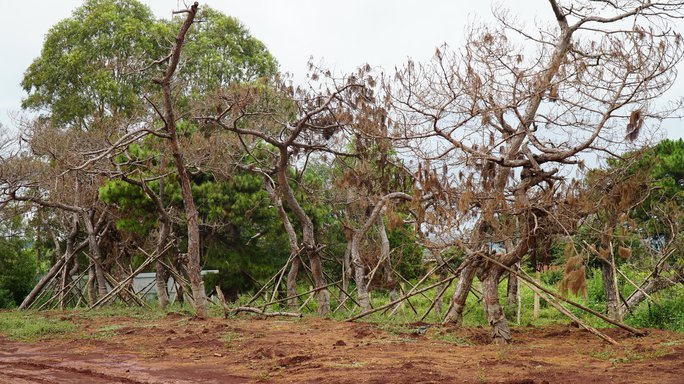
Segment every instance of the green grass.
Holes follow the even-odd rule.
[[[612,347],[606,347],[600,350],[589,351],[588,355],[599,360],[608,361],[615,365],[633,362],[635,361],[648,360],[664,356],[672,352],[671,349],[665,348],[659,348],[652,350],[640,352],[629,350],[617,350]]]
[[[64,320],[49,318],[37,312],[31,311],[0,311],[0,334],[12,339],[30,341],[38,340],[46,338],[50,338],[75,332],[77,328],[73,323]]]
[[[432,299],[435,295],[435,289],[413,296],[409,302],[403,303],[394,316],[388,316],[389,311],[379,311],[358,321],[377,324],[389,334],[401,338],[412,332],[411,324],[421,321],[434,324],[441,323],[454,289],[451,285],[443,296],[442,313],[438,315],[433,309],[421,320],[430,307]],[[636,327],[652,327],[684,332],[684,291],[678,286],[654,295],[659,304],[644,302],[626,317],[626,322]],[[0,333],[15,338],[40,338],[74,331],[75,326],[67,321],[61,321],[45,317],[36,312],[7,312],[0,312]],[[189,304],[174,304],[165,310],[160,309],[155,302],[150,302],[148,307],[128,307],[117,303],[100,309],[91,311],[81,308],[71,310],[64,315],[81,320],[111,317],[124,317],[146,323],[153,323],[173,312],[184,317],[180,321],[188,321],[194,313]],[[511,327],[543,326],[570,323],[569,319],[541,300],[539,317],[535,319],[533,315],[533,291],[520,283],[522,309],[520,323],[516,322],[515,309],[506,308],[506,280],[499,285],[500,301],[506,312]],[[570,298],[601,313],[605,312],[605,308],[600,271],[594,271],[588,279],[587,296],[573,296]],[[468,299],[462,324],[467,327],[488,327],[481,301],[471,293]],[[607,323],[581,310],[566,304],[567,308],[587,324],[597,328],[610,327]],[[377,308],[389,302],[388,292],[374,291],[371,296],[373,308]],[[464,341],[447,334],[443,334],[430,330],[427,337],[461,345]],[[361,312],[359,308],[349,310],[343,308],[328,317],[337,320],[344,320]],[[311,300],[303,310],[304,318],[291,321],[304,321],[307,317],[317,317],[315,300]],[[542,284],[556,292],[553,272],[548,275],[542,274]],[[113,335],[118,329],[106,327],[95,332],[94,337],[107,337]],[[212,305],[209,312],[211,317],[223,317],[223,309],[219,306]],[[337,308],[339,292],[331,287],[331,308]],[[240,296],[234,305],[245,305],[252,296],[245,294]],[[633,288],[621,280],[622,295],[627,297]],[[268,307],[269,311],[283,310],[292,311],[282,304]],[[634,281],[640,281],[644,277],[625,269]],[[250,305],[257,307],[263,304],[266,298],[262,297]],[[481,292],[481,283],[475,279],[474,288]],[[405,283],[404,292],[412,288]],[[300,293],[309,287],[301,286]]]
[[[626,319],[626,323],[639,327],[653,327],[684,332],[684,290],[678,287],[655,295],[662,298],[659,305],[643,303]],[[571,323],[569,319],[541,299],[539,317],[535,319],[533,314],[534,292],[524,284],[520,284],[522,311],[519,325],[515,315],[515,308],[510,309],[506,308],[506,279],[499,285],[500,301],[505,310],[511,327],[544,326]],[[376,323],[382,325],[403,325],[418,322],[431,305],[431,300],[435,295],[435,288],[412,297],[409,304],[405,302],[393,317],[389,317],[385,311],[380,311],[358,320],[364,322]],[[605,313],[605,306],[601,275],[600,271],[594,270],[587,280],[587,296],[570,295],[570,299],[601,313]],[[468,299],[464,314],[463,325],[467,327],[488,327],[481,301],[471,294]],[[613,327],[600,319],[568,304],[563,305],[588,325],[598,328]],[[429,323],[440,323],[447,308],[454,289],[453,285],[444,293],[442,314],[437,315],[433,309],[423,321]],[[559,271],[542,273],[542,285],[554,291],[558,291],[556,283]],[[388,292],[374,291],[371,296],[372,307],[376,308],[389,302]],[[329,317],[336,320],[343,320],[362,312],[357,308],[350,311],[343,308]],[[315,301],[311,300],[303,310],[306,316],[315,315],[316,307]],[[621,291],[625,298],[635,289],[624,281],[620,281]],[[338,304],[336,299],[340,293],[333,287],[330,291],[332,300],[331,307],[335,308]],[[642,274],[624,269],[633,281],[642,281]],[[241,295],[237,301],[243,304],[250,300],[251,295]],[[289,310],[283,306],[271,306],[269,310]],[[481,283],[475,278],[474,288],[481,291]],[[251,305],[257,306],[265,302],[262,297]],[[403,290],[407,291],[412,288],[406,283]],[[301,287],[300,292],[304,291],[306,287]]]

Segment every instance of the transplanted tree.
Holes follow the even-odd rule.
[[[597,150],[609,156],[626,138],[631,139],[669,113],[652,103],[670,87],[676,75],[675,67],[682,59],[682,39],[670,26],[671,20],[682,15],[684,4],[678,1],[653,2],[639,1],[625,3],[588,1],[568,3],[550,0],[547,12],[554,22],[530,31],[516,25],[505,11],[497,14],[498,24],[492,28],[483,26],[471,30],[466,44],[460,52],[452,52],[446,46],[438,49],[433,60],[425,65],[410,63],[398,72],[390,94],[394,108],[391,115],[395,123],[394,137],[410,145],[423,160],[420,181],[424,193],[438,194],[445,213],[433,215],[433,231],[451,234],[465,251],[465,260],[459,268],[459,279],[447,320],[460,320],[473,277],[477,274],[482,282],[486,315],[496,341],[511,341],[511,334],[499,302],[498,285],[502,272],[519,261],[545,237],[573,232],[579,215],[577,185],[567,181],[572,166],[583,167],[583,154]],[[513,246],[504,253],[492,254],[490,244],[508,241]]]
[[[315,288],[319,314],[327,314],[330,307],[330,297],[326,282],[320,253],[322,248],[316,237],[317,230],[310,214],[305,211],[301,199],[296,196],[290,182],[290,170],[297,163],[308,164],[310,158],[326,153],[344,156],[344,136],[339,133],[353,124],[373,97],[366,83],[370,78],[365,78],[369,68],[362,68],[358,74],[342,79],[334,79],[330,73],[313,68],[312,79],[324,78],[326,88],[322,93],[307,88],[295,88],[285,79],[278,80],[273,84],[260,82],[244,86],[235,86],[222,89],[219,94],[208,99],[201,119],[209,127],[219,128],[237,134],[244,146],[245,151],[256,160],[266,158],[248,168],[266,175],[273,188],[272,195],[278,207],[280,199],[293,214],[301,230],[301,244],[285,212],[281,210],[281,217],[290,236],[291,246],[298,245],[292,252],[289,281],[294,281],[299,269],[298,257],[308,258]],[[252,154],[259,149],[263,149],[264,156]]]
[[[385,222],[385,216],[389,219],[391,228],[404,225],[400,212],[401,203],[413,200],[409,192],[412,188],[410,174],[391,147],[391,143],[387,138],[386,109],[368,106],[354,128],[354,158],[338,158],[338,165],[341,175],[334,180],[334,188],[344,207],[344,224],[347,240],[347,248],[345,253],[343,282],[347,280],[353,266],[359,305],[365,311],[370,310],[370,286],[374,283],[390,290],[390,299],[395,300],[398,296],[398,284],[390,257],[390,243]]]
[[[631,312],[644,300],[651,299],[651,295],[684,281],[684,275],[681,256],[677,250],[681,247],[682,205],[684,175],[681,168],[684,163],[684,142],[680,141],[665,140],[648,148],[623,155],[621,159],[610,162],[610,167],[605,170],[596,170],[588,175],[587,183],[593,184],[591,199],[597,208],[597,215],[583,227],[585,233],[593,234],[594,240],[588,247],[592,255],[596,256],[600,263],[603,279],[603,285],[608,315],[613,318],[620,319]],[[651,270],[646,278],[638,285],[619,270],[618,265],[625,260],[629,260],[630,264]],[[618,283],[618,279],[626,281],[634,293],[622,298]]]
[[[27,71],[22,85],[28,94],[23,107],[43,112],[41,118],[49,120],[49,129],[87,131],[94,144],[85,151],[75,150],[77,160],[65,163],[62,171],[73,170],[120,178],[141,188],[154,202],[163,202],[163,194],[149,188],[146,182],[159,179],[162,185],[168,171],[162,165],[162,174],[152,175],[146,164],[139,164],[139,173],[129,165],[121,172],[121,164],[109,160],[124,152],[129,145],[144,146],[143,137],[154,134],[168,140],[187,204],[191,205],[190,181],[184,167],[181,141],[193,132],[194,127],[174,119],[168,121],[169,116],[182,117],[196,95],[235,81],[243,81],[273,75],[278,65],[262,44],[250,36],[247,30],[236,20],[210,9],[204,10],[194,28],[185,29],[189,34],[185,48],[193,54],[180,56],[181,45],[177,44],[169,54],[168,42],[188,20],[167,22],[155,20],[147,7],[134,0],[103,1],[89,0],[69,18],[59,23],[48,34],[42,54]],[[174,59],[172,74],[178,69],[178,77],[174,82],[176,100],[169,100],[171,75],[166,72],[154,80],[152,73],[155,65],[170,63]],[[160,220],[159,237],[157,247],[159,251],[169,232],[169,221],[163,204],[155,204]],[[148,161],[166,162],[167,150],[165,144],[152,153]],[[196,254],[196,272],[199,277],[199,251],[189,253],[192,261]],[[155,125],[154,116],[158,111],[164,124],[161,129]],[[191,236],[189,243],[193,249],[198,249],[195,236]],[[158,93],[155,82],[161,84],[164,92]],[[160,279],[158,290],[164,291],[163,283]],[[185,132],[179,139],[176,130]],[[193,214],[185,217],[193,223]]]

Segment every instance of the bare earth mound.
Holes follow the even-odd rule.
[[[681,383],[684,376],[684,335],[652,329],[647,337],[635,338],[615,328],[605,331],[621,343],[621,347],[612,347],[581,330],[563,326],[547,328],[519,328],[514,330],[514,344],[506,346],[488,345],[488,330],[476,328],[456,330],[434,326],[422,334],[420,324],[401,326],[380,326],[364,323],[347,323],[317,319],[291,320],[262,320],[250,317],[236,319],[199,321],[178,316],[170,316],[153,322],[127,318],[70,319],[81,328],[82,333],[31,343],[0,339],[0,383],[22,384],[27,383],[240,383],[248,382],[321,383],[658,383]]]

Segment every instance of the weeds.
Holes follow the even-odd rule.
[[[71,333],[76,331],[76,326],[69,321],[59,319],[49,318],[36,312],[30,311],[0,311],[0,334],[13,339],[29,341],[44,339]]]

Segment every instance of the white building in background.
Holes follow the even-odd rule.
[[[132,285],[133,291],[146,301],[157,300],[156,279],[156,273],[152,272],[147,272],[145,273],[141,273],[134,277]],[[167,289],[170,302],[174,302],[176,299],[177,292],[175,280],[171,276],[167,282]],[[219,270],[204,270],[200,272],[202,276],[209,274],[218,274]]]

